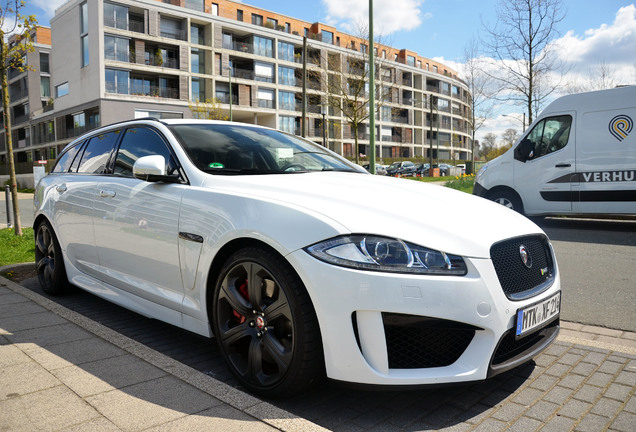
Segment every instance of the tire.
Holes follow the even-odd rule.
[[[66,274],[63,257],[59,243],[51,226],[46,220],[42,220],[38,225],[35,232],[35,259],[38,278],[41,287],[45,293],[55,296],[66,294],[70,291],[70,286]]]
[[[297,275],[286,261],[274,252],[258,247],[250,247],[238,251],[231,255],[222,267],[215,287],[212,308],[212,318],[214,333],[221,352],[230,370],[240,384],[252,392],[267,397],[290,396],[321,382],[325,375],[323,350],[317,319],[307,291]]]
[[[523,214],[523,206],[518,196],[513,192],[506,190],[500,190],[494,192],[490,194],[489,198],[493,201],[504,206],[521,214]]]

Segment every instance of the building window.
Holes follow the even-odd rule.
[[[293,62],[294,60],[294,45],[292,44],[287,43],[283,42],[278,42],[278,59]]]
[[[192,78],[191,93],[192,91],[192,100],[200,101],[204,102],[206,99],[205,84],[205,80],[197,78]]]
[[[271,18],[267,18],[266,27],[273,29],[276,29],[278,25],[278,20]]]
[[[295,133],[295,117],[289,116],[280,116],[279,119],[279,129],[282,131],[287,132],[293,134]]]
[[[296,86],[296,82],[295,71],[293,68],[284,67],[279,65],[278,72],[278,83],[282,85]]]
[[[257,81],[271,83],[273,82],[274,74],[274,65],[266,63],[256,62],[254,64],[255,80]]]
[[[322,42],[329,44],[333,44],[333,33],[328,31],[324,31],[323,29],[322,34]]]
[[[287,33],[291,33],[291,24],[287,22],[285,24],[285,32]]]
[[[278,107],[282,110],[295,111],[296,109],[295,93],[291,92],[279,91],[278,93],[279,97],[278,102],[279,106]]]
[[[123,6],[117,5],[110,3],[104,2],[104,24],[105,26],[124,30],[128,30],[128,8]]]
[[[422,64],[421,60],[417,60],[417,68],[421,69],[422,68]]]
[[[205,74],[205,60],[204,53],[194,48],[191,52],[191,72],[194,73]]]
[[[266,89],[262,89],[258,88],[257,94],[258,106],[262,108],[274,108],[274,90]]]
[[[104,35],[104,58],[107,60],[112,60],[125,62],[129,62],[129,49],[130,41],[125,38]]]
[[[46,76],[42,76],[40,77],[41,83],[41,97],[44,98],[50,98],[51,94],[50,89],[50,77]]]
[[[110,69],[105,69],[106,93],[129,94],[129,72],[120,70]]]
[[[263,17],[262,15],[252,14],[252,24],[262,26],[263,24]]]
[[[433,71],[436,73],[438,73],[438,66],[434,65],[433,67]]]
[[[159,119],[183,119],[183,112],[148,111],[140,110],[135,110],[135,118],[144,118],[151,117]]]
[[[413,56],[408,55],[407,58],[407,65],[415,67],[415,57]]]
[[[68,82],[66,82],[57,86],[56,87],[56,97],[58,98],[66,95],[69,94],[69,86]]]
[[[50,54],[41,52],[40,55],[40,72],[43,73],[50,73],[49,56],[49,55]]]
[[[88,28],[88,10],[87,3],[85,2],[80,5],[80,27],[81,49],[81,67],[89,66],[89,51]]]
[[[161,36],[173,39],[181,40],[185,40],[185,32],[182,28],[181,21],[174,19],[167,18],[162,16],[160,23],[160,32]]]
[[[205,10],[204,0],[185,0],[185,4],[184,5],[186,8],[198,11],[204,12]],[[214,11],[214,4],[212,4],[212,11]],[[216,16],[217,14],[212,13]]]
[[[205,45],[205,41],[204,28],[202,25],[195,24],[191,24],[190,31],[191,43],[201,45]]]
[[[237,20],[239,21],[243,21],[243,10],[237,9]]]
[[[218,4],[214,3],[212,3],[211,6],[211,14],[215,16],[218,16],[219,14],[219,8]]]
[[[273,57],[273,42],[271,39],[263,38],[258,36],[254,36],[254,54],[269,57]]]

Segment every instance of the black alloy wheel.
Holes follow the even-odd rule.
[[[35,261],[38,278],[40,285],[45,292],[50,295],[62,295],[69,291],[69,286],[59,243],[48,221],[42,220],[36,228],[35,237]]]
[[[220,274],[214,294],[213,305],[213,320],[214,332],[221,351],[232,373],[240,383],[252,392],[268,397],[288,396],[298,392],[321,380],[324,370],[322,349],[316,316],[304,286],[289,264],[281,257],[269,250],[258,248],[246,248],[235,253],[226,262]]]

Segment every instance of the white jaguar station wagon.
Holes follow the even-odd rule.
[[[443,187],[402,179],[371,175],[335,153],[298,137],[255,125],[211,121],[142,119],[101,127],[72,142],[60,154],[51,173],[39,182],[35,196],[36,262],[40,284],[48,295],[62,295],[73,285],[144,315],[216,339],[227,365],[241,385],[255,393],[271,397],[294,394],[326,379],[366,385],[400,387],[482,380],[530,361],[556,338],[559,329],[560,277],[552,246],[543,231],[525,217],[493,202]]]

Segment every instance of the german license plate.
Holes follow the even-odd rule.
[[[547,299],[521,309],[517,310],[516,327],[516,338],[518,339],[525,336],[529,333],[546,325],[550,322],[557,318],[560,312],[560,302],[561,292],[559,292]]]

